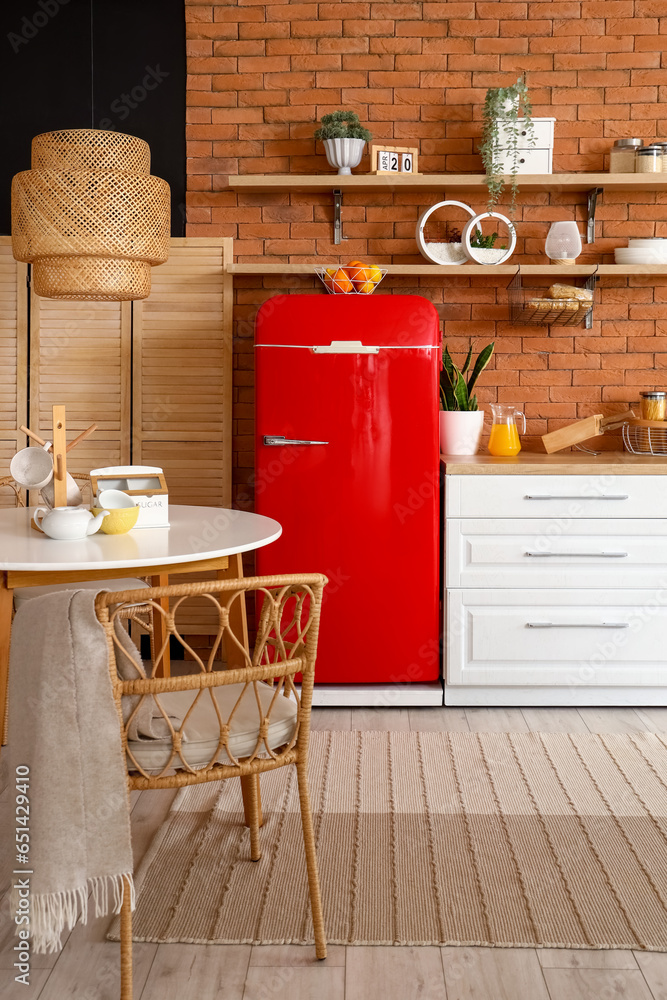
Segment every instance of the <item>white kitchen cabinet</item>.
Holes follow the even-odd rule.
[[[477,517],[540,518],[576,519],[587,518],[667,518],[667,493],[664,476],[624,475],[513,475],[464,475],[447,477],[446,516]]]
[[[667,579],[667,519],[569,519],[558,524],[554,519],[472,518],[448,518],[446,525],[446,576],[448,588],[591,588],[638,589],[661,586]]]
[[[667,705],[667,479],[666,475],[556,474],[551,474],[445,475],[445,620],[444,624],[445,703],[451,705]]]

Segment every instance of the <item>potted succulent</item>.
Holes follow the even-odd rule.
[[[482,141],[479,150],[485,168],[488,193],[488,211],[492,211],[499,201],[504,189],[504,174],[511,174],[511,193],[510,218],[514,217],[518,189],[516,179],[519,166],[519,139],[525,145],[533,145],[535,141],[531,102],[524,77],[520,77],[510,87],[488,88],[483,111]]]
[[[324,115],[319,128],[315,132],[315,138],[323,141],[328,161],[330,165],[338,168],[338,174],[351,174],[351,168],[358,166],[363,154],[365,144],[372,138],[371,132],[361,125],[358,114],[354,112],[341,110]]]
[[[476,453],[480,443],[484,419],[484,411],[479,410],[477,396],[472,392],[480,375],[487,366],[494,351],[495,341],[483,348],[478,356],[466,381],[465,375],[470,371],[474,347],[471,343],[464,365],[459,369],[454,363],[446,345],[443,351],[443,367],[440,374],[440,390],[441,410],[439,415],[440,427],[440,449],[443,454],[456,455],[472,455]]]

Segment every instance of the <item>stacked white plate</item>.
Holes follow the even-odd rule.
[[[639,238],[628,240],[628,248],[618,248],[614,251],[616,264],[658,264],[667,265],[667,238]]]

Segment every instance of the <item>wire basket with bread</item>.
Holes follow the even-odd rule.
[[[531,325],[560,325],[577,326],[585,323],[588,317],[592,317],[594,302],[594,287],[579,287],[571,284],[555,283],[547,288],[523,287],[519,270],[508,287],[508,295],[511,323],[516,326]],[[592,279],[588,279],[588,283],[592,284]]]

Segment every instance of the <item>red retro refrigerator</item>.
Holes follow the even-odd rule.
[[[324,598],[316,671],[316,684],[412,684],[439,679],[439,502],[438,387],[440,348],[438,315],[431,302],[419,296],[281,295],[266,301],[256,319],[256,511],[279,520],[284,530],[279,540],[257,552],[257,573],[323,572],[329,579]]]

